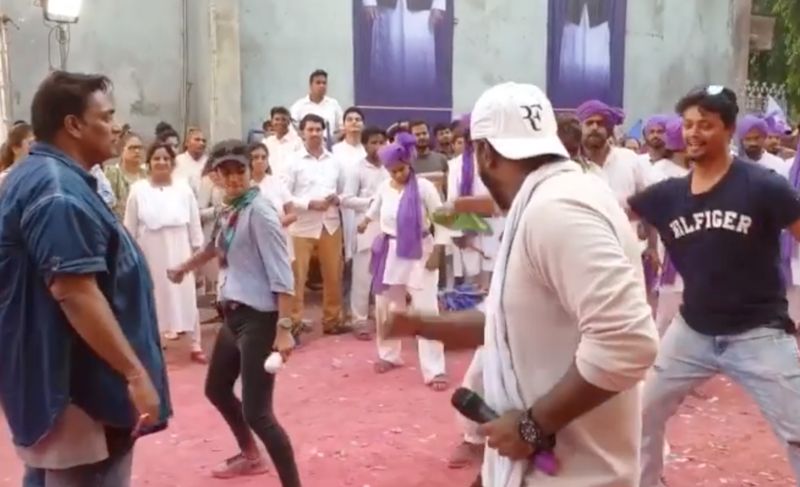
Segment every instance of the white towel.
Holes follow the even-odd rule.
[[[508,342],[507,325],[502,304],[507,265],[514,238],[523,214],[529,203],[536,188],[547,179],[558,174],[581,171],[580,166],[571,160],[547,165],[533,172],[527,177],[513,201],[505,223],[505,228],[498,252],[490,289],[486,302],[486,322],[484,344],[484,369],[483,373],[485,402],[500,415],[511,410],[523,410],[529,407],[523,401]],[[498,454],[495,449],[486,448],[482,476],[485,487],[521,487],[529,465],[530,461],[513,461]]]

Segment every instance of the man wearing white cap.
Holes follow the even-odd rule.
[[[506,83],[491,88],[480,97],[472,112],[471,132],[479,176],[507,217],[485,310],[485,326],[480,313],[433,319],[408,316],[395,316],[391,335],[414,334],[439,339],[452,348],[484,345],[483,379],[485,400],[501,417],[479,428],[488,441],[482,473],[483,487],[567,487],[634,486],[638,480],[641,425],[639,384],[654,361],[657,349],[657,334],[645,296],[638,243],[623,209],[607,185],[572,162],[558,137],[555,117],[550,102],[539,88],[531,85]],[[548,476],[532,467],[531,455],[549,449],[555,440],[554,454],[562,466],[556,476]]]

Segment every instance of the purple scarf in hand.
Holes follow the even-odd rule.
[[[791,260],[798,255],[798,246],[793,236],[788,230],[784,230],[781,235],[781,252],[780,257],[784,280],[786,287],[793,285],[793,278],[791,268]],[[798,150],[793,163],[790,169],[789,176],[789,183],[796,191],[800,191],[800,144],[798,144]]]

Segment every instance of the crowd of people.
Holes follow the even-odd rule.
[[[301,486],[291,441],[273,413],[275,375],[264,369],[268,360],[286,361],[311,324],[305,294],[322,287],[322,332],[376,342],[375,372],[383,375],[401,366],[401,337],[416,336],[422,383],[436,392],[451,388],[444,348],[476,349],[462,384],[485,398],[501,417],[482,426],[462,418],[462,439],[450,456],[451,469],[483,461],[482,482],[486,487],[605,485],[659,486],[665,453],[664,425],[686,395],[703,380],[722,372],[734,378],[753,396],[787,448],[793,468],[800,474],[800,428],[792,416],[800,397],[794,323],[800,322],[800,197],[800,155],[793,150],[798,134],[780,114],[738,116],[737,98],[729,89],[710,85],[681,99],[673,114],[650,116],[639,139],[616,137],[625,113],[595,99],[558,118],[544,94],[534,86],[504,83],[485,92],[469,115],[432,127],[423,120],[400,121],[388,128],[372,126],[358,107],[344,109],[327,94],[327,72],[311,73],[308,94],[288,108],[272,107],[260,133],[247,140],[219,140],[209,151],[203,130],[191,126],[184,137],[163,121],[149,137],[114,122],[110,79],[56,71],[44,80],[32,102],[31,123],[15,122],[0,153],[0,272],[14,283],[0,304],[0,397],[19,455],[28,468],[23,486],[128,486],[134,438],[166,428],[171,409],[162,349],[172,341],[191,336],[191,361],[208,365],[205,394],[229,426],[241,451],[212,470],[216,478],[263,474],[268,465],[255,438],[264,445],[284,487]],[[201,344],[198,294],[213,295],[223,324],[208,358]],[[479,310],[443,314],[440,293],[464,283],[486,298]],[[554,449],[562,464],[559,475],[544,478],[523,461],[536,451]],[[455,215],[479,214],[490,230],[482,233],[452,227]],[[233,391],[241,377],[241,400]]]

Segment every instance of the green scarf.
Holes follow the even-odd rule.
[[[217,222],[219,240],[218,244],[220,251],[219,259],[221,267],[227,267],[227,255],[234,238],[240,212],[249,205],[258,196],[259,192],[258,186],[249,189],[244,193],[233,200],[226,206]]]

